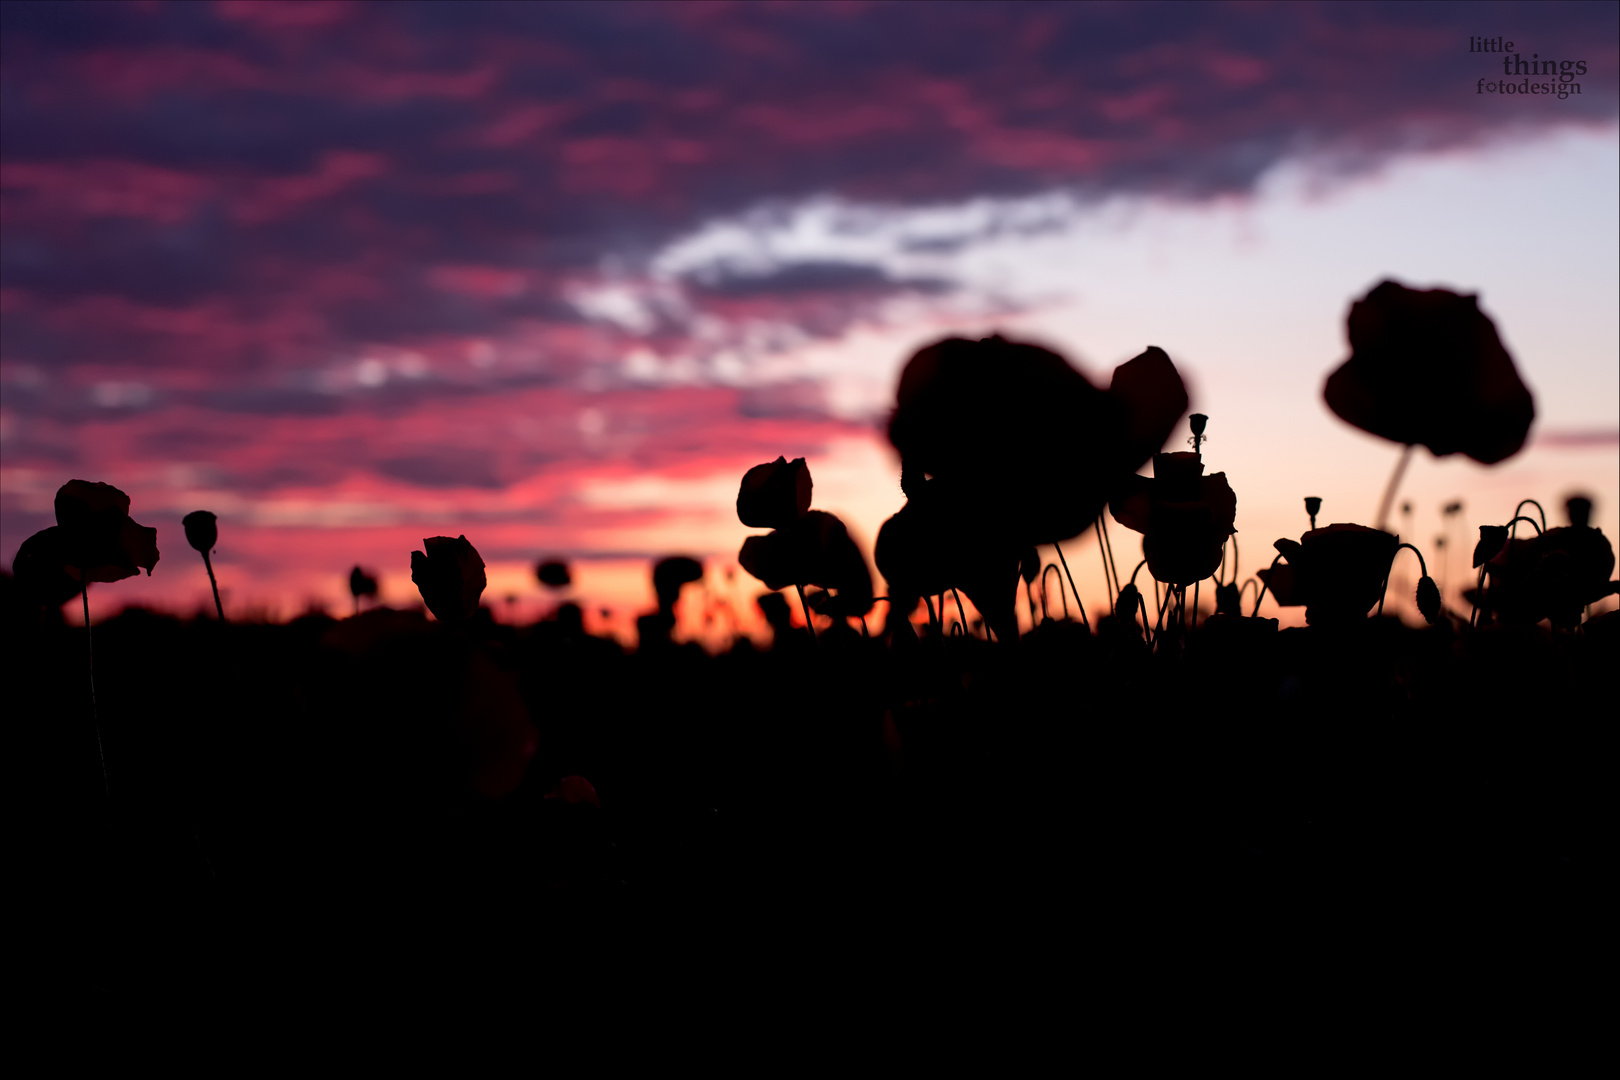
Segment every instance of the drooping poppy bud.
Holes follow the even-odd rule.
[[[357,601],[362,598],[376,596],[378,591],[378,581],[366,572],[358,565],[353,568],[349,577],[349,587],[352,595]]]
[[[558,560],[547,560],[539,563],[536,568],[536,577],[541,584],[549,588],[558,589],[565,588],[571,584],[571,576],[570,569],[566,562]]]
[[[1508,540],[1509,530],[1507,526],[1488,525],[1480,527],[1480,538],[1473,551],[1472,566],[1477,568],[1493,559],[1502,551]]]
[[[671,556],[660,560],[653,568],[654,587],[661,613],[672,613],[682,587],[688,583],[703,580],[703,565],[696,560],[685,556]]]
[[[428,608],[439,621],[453,622],[470,617],[477,612],[481,595],[487,584],[484,561],[463,534],[455,538],[437,537],[423,539],[425,552],[412,552],[412,578]]]
[[[134,576],[143,568],[149,576],[159,557],[156,541],[156,529],[141,526],[129,517],[130,499],[124,492],[110,485],[74,479],[58,490],[55,501],[56,516],[60,530],[58,551],[64,569],[79,581],[111,582]]]
[[[804,458],[797,458],[790,462],[780,455],[775,461],[753,467],[743,476],[737,500],[737,512],[742,524],[752,527],[777,529],[787,527],[809,510],[812,499],[812,478]]]
[[[1437,585],[1433,578],[1426,575],[1421,577],[1416,590],[1416,603],[1420,612],[1431,625],[1439,623],[1441,608],[1441,596]]]
[[[1141,595],[1136,585],[1127,583],[1120,591],[1114,607],[1114,614],[1117,619],[1128,624],[1134,624],[1137,617],[1138,609],[1141,604]]]
[[[197,551],[205,554],[211,551],[217,543],[218,535],[216,514],[200,510],[188,514],[183,519],[182,523],[188,543]]]

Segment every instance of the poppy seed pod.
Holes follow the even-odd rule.
[[[775,461],[752,467],[743,477],[736,503],[739,520],[745,525],[758,528],[785,528],[807,512],[811,505],[813,483],[805,459],[797,458],[790,462],[780,455]]]
[[[571,583],[571,574],[568,565],[564,562],[557,560],[547,560],[539,563],[536,568],[536,577],[541,584],[549,588],[558,589],[568,587]]]
[[[182,523],[187,541],[197,552],[205,554],[210,553],[217,543],[218,535],[216,515],[210,512],[199,510],[184,516]]]
[[[423,539],[425,552],[413,552],[411,558],[412,578],[429,610],[441,622],[454,622],[470,617],[477,612],[481,595],[487,584],[484,561],[463,534],[455,538],[441,536]]]
[[[1319,497],[1304,497],[1304,505],[1307,513],[1313,520],[1320,511],[1323,500]]]
[[[1208,421],[1208,416],[1200,413],[1194,413],[1189,416],[1189,421],[1190,429],[1195,436],[1203,436],[1206,430]]]
[[[1494,464],[1518,452],[1523,445],[1535,413],[1532,395],[1523,383],[1493,324],[1478,308],[1477,297],[1442,289],[1414,290],[1386,280],[1352,305],[1346,321],[1352,356],[1329,376],[1322,391],[1327,404],[1341,419],[1365,431],[1407,445],[1424,444],[1438,457],[1460,452],[1485,464]]]
[[[156,529],[141,526],[129,517],[130,499],[124,492],[108,484],[74,479],[57,491],[54,508],[61,532],[57,536],[57,551],[62,567],[78,581],[111,582],[134,576],[143,568],[149,576],[159,557],[156,541]]]
[[[1439,623],[1441,608],[1441,596],[1437,585],[1433,578],[1426,575],[1421,577],[1416,590],[1416,604],[1420,612],[1431,625]]]
[[[1589,526],[1593,504],[1591,499],[1584,496],[1577,495],[1567,499],[1565,506],[1567,515],[1571,526],[1584,528]]]

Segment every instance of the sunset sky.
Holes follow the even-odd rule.
[[[760,587],[729,569],[745,535],[733,506],[742,471],[781,454],[809,459],[818,507],[841,514],[865,548],[903,500],[883,428],[901,364],[931,339],[999,332],[1059,349],[1096,382],[1151,343],[1171,354],[1210,421],[1206,461],[1236,488],[1243,577],[1270,560],[1272,540],[1304,531],[1303,495],[1322,496],[1324,521],[1370,521],[1400,448],[1345,426],[1321,403],[1321,381],[1344,357],[1347,306],[1383,278],[1478,293],[1538,402],[1528,448],[1495,469],[1418,452],[1403,489],[1413,516],[1392,523],[1426,550],[1448,529],[1460,556],[1437,571],[1457,591],[1477,524],[1505,521],[1520,498],[1538,497],[1558,524],[1567,493],[1592,494],[1605,533],[1620,532],[1620,4],[1560,4],[684,4],[10,3],[0,12],[0,561],[52,519],[53,492],[75,476],[121,486],[164,553],[153,575],[92,591],[101,613],[135,602],[191,613],[204,603],[208,582],[178,523],[195,508],[220,514],[217,567],[231,612],[291,616],[315,603],[346,611],[348,569],[357,562],[380,573],[385,602],[416,603],[408,555],[426,536],[467,534],[490,566],[489,601],[527,618],[542,610],[536,558],[572,559],[580,596],[624,626],[651,603],[647,559],[672,552],[704,557],[713,594],[743,611]],[[1470,36],[1511,38],[1521,56],[1585,63],[1578,95],[1492,95],[1504,57],[1469,52]],[[1091,536],[1064,546],[1089,604],[1104,595]],[[1114,525],[1115,550],[1137,551],[1136,536]]]

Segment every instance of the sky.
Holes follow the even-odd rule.
[[[938,337],[998,332],[1058,349],[1095,382],[1150,343],[1170,352],[1211,424],[1205,457],[1237,490],[1241,576],[1269,561],[1272,540],[1304,531],[1303,495],[1322,496],[1325,520],[1369,522],[1400,448],[1342,424],[1321,403],[1321,381],[1344,357],[1347,306],[1382,279],[1479,294],[1538,402],[1528,448],[1494,469],[1419,451],[1402,489],[1413,510],[1393,524],[1437,561],[1455,600],[1475,528],[1536,497],[1559,524],[1566,494],[1588,492],[1610,537],[1620,523],[1620,135],[1620,4],[367,4],[217,3],[0,4],[0,561],[51,520],[54,490],[74,476],[119,485],[164,552],[154,576],[97,589],[98,611],[133,602],[188,612],[207,605],[207,578],[178,525],[190,509],[220,514],[216,567],[233,615],[289,617],[313,605],[344,611],[349,567],[374,569],[386,603],[414,604],[408,554],[425,536],[466,534],[483,554],[501,617],[534,617],[548,604],[531,571],[540,556],[568,557],[595,625],[621,632],[651,603],[647,560],[674,552],[705,559],[708,594],[683,602],[685,623],[753,629],[756,584],[737,570],[736,484],[747,467],[782,455],[808,458],[819,507],[841,514],[864,547],[903,501],[883,426],[905,358]],[[1518,58],[1569,62],[1565,96],[1498,93],[1505,55],[1470,51],[1471,37],[1513,40]],[[1089,605],[1104,596],[1094,538],[1064,545]],[[1135,554],[1137,538],[1114,525],[1116,557]]]

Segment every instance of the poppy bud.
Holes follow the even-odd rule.
[[[540,583],[550,588],[563,588],[571,585],[571,575],[568,565],[564,562],[556,560],[547,560],[538,564],[536,568],[536,577]]]
[[[1134,584],[1127,584],[1121,589],[1114,608],[1115,617],[1125,623],[1134,625],[1138,608],[1141,602],[1140,592]]]
[[[737,512],[742,523],[751,527],[766,528],[785,528],[809,510],[812,497],[812,479],[804,458],[798,458],[789,463],[782,455],[774,461],[753,467],[744,475],[737,500]]]
[[[1439,590],[1433,578],[1426,575],[1421,577],[1416,590],[1416,603],[1419,610],[1430,624],[1437,624],[1440,618],[1441,606],[1441,598]]]
[[[1037,548],[1029,547],[1020,559],[1020,574],[1026,585],[1033,584],[1041,569],[1041,561]]]
[[[1592,500],[1586,497],[1577,495],[1569,498],[1566,502],[1566,510],[1571,526],[1582,528],[1589,526],[1592,507]]]
[[[475,548],[461,535],[456,538],[434,537],[423,540],[425,552],[413,552],[411,558],[412,578],[429,610],[440,621],[451,622],[469,617],[477,611],[482,593],[487,583],[484,563]]]
[[[1472,566],[1476,568],[1493,559],[1505,546],[1508,538],[1509,528],[1505,526],[1488,525],[1480,527],[1480,538],[1473,552]]]
[[[1216,607],[1217,613],[1226,615],[1241,616],[1241,595],[1239,587],[1234,583],[1218,584],[1216,588]]]
[[[1195,436],[1203,436],[1205,432],[1207,424],[1209,418],[1204,414],[1195,413],[1189,416],[1190,429]]]
[[[349,579],[349,586],[352,596],[357,600],[363,597],[375,596],[378,591],[378,584],[375,578],[365,572],[358,564],[352,570]]]
[[[186,515],[182,522],[188,543],[199,552],[207,555],[216,545],[218,536],[216,515],[207,511],[199,510]]]

